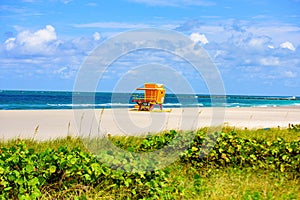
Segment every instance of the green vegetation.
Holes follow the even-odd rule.
[[[132,157],[126,157],[126,162],[117,163],[115,168],[110,168],[106,163],[102,163],[86,149],[82,139],[69,137],[50,141],[38,142],[31,140],[16,140],[0,142],[0,199],[135,199],[242,199],[246,200],[263,199],[300,199],[300,130],[299,125],[294,125],[287,129],[273,129],[243,130],[226,127],[222,131],[208,134],[208,128],[201,129],[196,132],[192,144],[185,140],[192,133],[171,131],[139,138],[135,137],[109,137],[110,142],[132,154]],[[131,163],[135,153],[151,152],[162,148],[168,144],[172,147],[175,143],[177,149],[182,147],[182,154],[173,164],[154,171],[142,171],[130,172],[126,171],[126,164]],[[117,154],[107,152],[109,156],[118,160]]]

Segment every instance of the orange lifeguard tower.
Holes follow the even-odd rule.
[[[131,101],[136,103],[138,104],[133,107],[139,111],[150,111],[155,107],[153,106],[158,105],[160,106],[160,110],[162,110],[162,104],[164,103],[164,99],[166,91],[163,84],[148,83],[144,83],[144,88],[138,88],[135,90],[144,90],[144,98],[136,98]]]

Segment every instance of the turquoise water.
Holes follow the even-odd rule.
[[[140,94],[114,93],[103,92],[93,93],[78,93],[66,92],[44,91],[8,91],[4,90],[0,92],[0,110],[18,110],[57,109],[65,109],[102,108],[128,108],[133,107],[134,103],[130,102],[134,96],[139,98]],[[210,95],[196,94],[184,95],[166,94],[164,106],[166,108],[191,107],[248,107],[269,107],[292,106],[300,106],[300,97],[278,96],[249,96],[241,95],[215,96],[211,97]]]

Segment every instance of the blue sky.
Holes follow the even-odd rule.
[[[218,68],[223,79],[226,94],[275,95],[300,96],[300,0],[222,0],[218,1],[208,0],[114,0],[110,1],[72,0],[24,0],[8,1],[0,0],[1,33],[0,38],[0,89],[29,90],[72,90],[78,70],[90,52],[108,38],[124,31],[142,28],[158,28],[178,31],[200,44],[209,54],[212,60]],[[118,77],[116,67],[114,71],[106,73],[107,81],[101,90],[110,90]],[[200,86],[196,92],[203,93],[207,92]],[[193,79],[193,73],[189,73],[189,79]],[[192,82],[197,86],[197,80]],[[131,60],[132,64],[136,61]]]

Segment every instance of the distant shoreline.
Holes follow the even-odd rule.
[[[47,93],[53,93],[51,92],[58,93],[113,93],[124,94],[128,94],[128,92],[123,92],[105,91],[78,91],[60,90],[28,90],[10,89],[0,89],[0,93],[3,92],[28,92]],[[270,95],[252,94],[224,94],[227,96],[236,96],[261,97],[291,97],[295,96],[296,98],[300,98],[300,94],[298,95]],[[192,94],[188,93],[179,93],[179,95],[202,95],[207,96],[211,94],[197,93],[196,92]],[[166,94],[171,94],[171,93],[167,91]],[[222,95],[213,95],[216,96],[224,96]]]
[[[0,110],[45,110],[60,109],[64,110],[73,109],[79,109],[126,108],[134,107],[134,102],[131,101],[135,98],[142,98],[141,93],[114,93],[108,92],[86,93],[76,93],[73,97],[73,92],[66,92],[58,91],[60,92],[46,91],[0,91]],[[167,93],[165,97],[164,108],[179,108],[224,107],[230,108],[231,107],[275,107],[296,106],[300,106],[300,97],[288,96],[260,96],[238,95],[226,95],[228,96],[215,95],[211,96],[207,94],[169,94]]]

